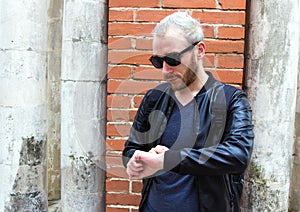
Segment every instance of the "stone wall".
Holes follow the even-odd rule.
[[[294,134],[295,130],[295,115],[299,52],[299,34],[300,30],[299,15],[299,2],[294,0],[281,1],[279,0],[268,0],[264,1],[258,0],[249,1],[248,35],[246,57],[246,75],[245,86],[249,100],[253,110],[253,118],[255,138],[252,159],[249,168],[249,175],[246,180],[244,210],[247,211],[288,211],[289,207],[289,192],[291,181],[291,168],[293,157]]]
[[[47,54],[47,36],[48,29],[47,25],[48,17],[47,13],[49,2],[45,0],[39,2],[23,0],[11,1],[5,0],[0,3],[1,12],[0,13],[0,68],[0,139],[0,211],[47,211],[47,154],[46,150],[47,144],[47,98],[46,94]]]

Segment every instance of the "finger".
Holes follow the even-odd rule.
[[[160,153],[160,148],[158,147],[154,147],[156,148],[152,148],[149,152],[149,153],[153,153],[158,154]]]
[[[134,176],[140,175],[141,171],[136,171],[129,168],[127,168],[126,171],[129,177]]]
[[[128,179],[135,180],[139,180],[143,179],[139,176],[141,175],[133,175],[128,177],[130,178]]]
[[[139,173],[127,173],[130,179],[137,178],[139,177]]]
[[[133,167],[137,169],[141,168],[142,166],[143,168],[143,163],[140,161],[133,161],[132,164]]]
[[[133,165],[134,166],[139,166],[143,163],[140,161],[138,161],[137,157],[138,159],[138,151],[136,151],[132,157],[130,159],[127,165],[129,166]]]
[[[156,153],[156,152],[154,148],[150,148],[152,149],[148,152],[151,153]]]
[[[170,149],[165,146],[159,145],[157,145],[154,149],[155,153],[158,154],[162,153]]]
[[[167,151],[169,148],[165,146],[160,145],[159,147],[160,151]]]
[[[140,159],[140,155],[142,151],[138,150],[137,149],[132,157],[135,161],[139,161]]]
[[[143,166],[139,166],[141,167],[134,167],[130,169],[134,172],[139,172],[143,171],[144,167],[143,169]]]
[[[135,172],[139,172],[143,170],[143,165],[141,163],[137,163],[133,161],[132,163],[128,164],[127,168],[132,171]]]

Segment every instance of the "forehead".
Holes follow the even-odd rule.
[[[161,35],[154,35],[153,40],[153,53],[156,55],[165,55],[171,52],[178,52],[182,50],[188,46],[189,44],[185,38],[180,30],[168,30],[165,34]]]

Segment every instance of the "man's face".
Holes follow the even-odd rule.
[[[163,62],[162,72],[164,76],[164,78],[171,86],[175,91],[183,89],[187,87],[197,79],[196,73],[198,68],[196,58],[194,52],[194,48],[186,52],[181,55],[181,64],[177,66],[173,66],[169,65],[165,62]],[[175,52],[180,52],[184,49],[191,45],[191,44],[187,42],[185,38],[179,33],[176,34],[176,30],[171,34],[163,36],[154,36],[153,45],[153,54],[158,56],[163,57],[170,53]],[[177,36],[172,36],[173,34]]]

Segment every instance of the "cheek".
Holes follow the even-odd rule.
[[[179,76],[180,75],[182,77],[186,77],[188,70],[189,71],[196,72],[198,67],[198,65],[195,58],[190,54],[188,55],[183,55],[185,56],[181,58],[181,64],[175,67],[172,67],[173,71],[173,73]],[[189,73],[188,73],[189,76],[191,74]]]
[[[180,68],[181,70],[185,70],[185,71],[181,71],[183,72],[187,72],[186,71],[187,70],[189,69],[193,71],[196,71],[198,66],[198,65],[194,57],[191,57],[191,55],[189,55],[190,57],[184,59],[186,60],[182,60],[182,65],[181,63]]]
[[[175,67],[174,68],[174,73],[177,75],[184,76],[186,71],[188,68],[187,69],[186,65],[181,64]]]
[[[189,67],[191,61],[191,57],[189,56],[192,56],[187,54],[181,57],[181,65],[179,66],[185,67]]]
[[[198,69],[198,63],[195,57],[194,57],[191,59],[190,66],[189,68],[196,73]]]

